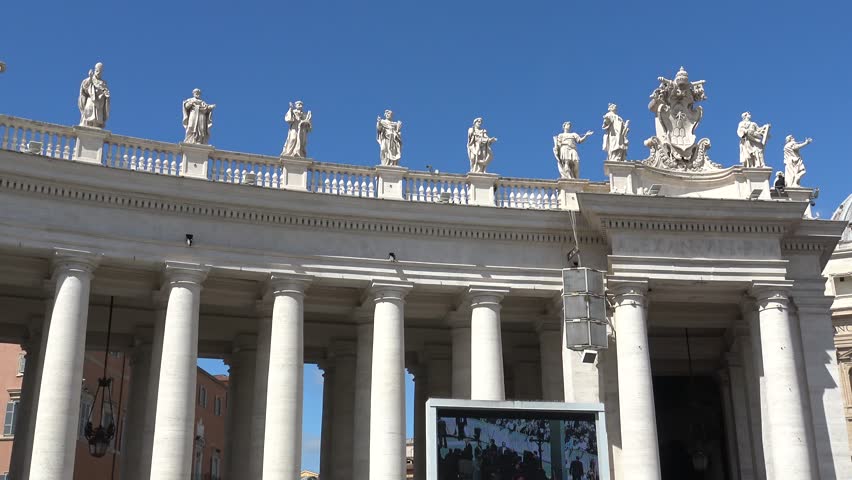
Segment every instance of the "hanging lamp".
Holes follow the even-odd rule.
[[[100,395],[100,423],[97,427],[93,427],[92,420],[95,408],[90,410],[84,433],[88,443],[90,455],[99,458],[105,456],[112,440],[115,435],[115,416],[110,414],[108,426],[104,424],[107,403],[112,408],[111,388],[113,379],[107,376],[107,372],[114,302],[114,297],[110,296],[110,303],[106,348],[104,353],[103,374],[98,380],[98,386],[93,400],[96,406]]]

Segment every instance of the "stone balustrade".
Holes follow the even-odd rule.
[[[400,167],[381,166],[369,167],[319,162],[313,160],[218,150],[213,146],[162,142],[113,134],[106,130],[84,127],[71,127],[0,115],[0,149],[38,154],[54,158],[98,164],[108,167],[162,175],[181,176],[219,182],[332,195],[387,199],[415,202],[486,206],[519,209],[576,209],[576,202],[565,201],[566,195],[582,190],[597,191],[606,190],[605,185],[579,181],[567,187],[557,180],[507,178],[492,174],[461,174],[415,171]]]

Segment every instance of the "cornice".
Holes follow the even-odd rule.
[[[71,184],[62,185],[49,181],[0,173],[0,191],[12,191],[19,194],[27,194],[104,205],[111,207],[151,211],[156,214],[164,213],[205,217],[236,222],[277,225],[341,231],[359,231],[422,237],[431,237],[531,243],[573,243],[573,237],[569,229],[535,230],[524,228],[492,228],[424,221],[415,219],[408,221],[358,218],[317,213],[305,214],[293,213],[261,207],[252,208],[211,203],[203,204],[175,198],[148,195],[139,193],[99,190]],[[577,233],[581,244],[599,244],[604,242],[596,233],[586,231]],[[510,213],[505,209],[495,209],[508,215],[529,213],[524,211]],[[144,172],[137,175],[149,175]],[[225,189],[229,185],[221,184]],[[293,193],[281,191],[282,194]],[[372,200],[360,199],[367,202]]]

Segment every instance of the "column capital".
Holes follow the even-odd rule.
[[[98,265],[102,256],[91,252],[71,249],[56,248],[51,259],[51,279],[55,279],[58,274],[68,272],[80,275],[91,276]]]
[[[645,279],[629,278],[612,276],[608,276],[606,282],[606,290],[614,296],[614,303],[617,305],[630,305],[643,306],[647,305],[648,281]]]
[[[482,307],[489,307],[500,308],[502,300],[510,291],[510,289],[497,287],[475,285],[471,285],[466,292],[466,297],[470,304],[471,308]]]
[[[309,275],[293,273],[278,273],[272,272],[267,281],[267,293],[276,296],[287,295],[292,296],[296,295],[300,296],[304,296],[305,292],[312,281],[313,277]]]
[[[773,282],[754,282],[749,289],[749,294],[755,298],[758,311],[761,311],[772,308],[788,309],[790,296],[792,291],[793,281],[775,281]]]
[[[163,269],[163,278],[164,284],[168,284],[171,286],[182,286],[189,287],[194,286],[201,287],[209,272],[209,267],[203,265],[180,262],[167,261]]]
[[[400,281],[388,280],[381,280],[377,281],[373,281],[365,293],[365,300],[370,300],[375,302],[388,301],[392,301],[403,302],[408,293],[413,289],[413,283]]]

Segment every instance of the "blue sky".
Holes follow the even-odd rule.
[[[115,133],[174,142],[183,139],[179,104],[198,86],[207,101],[218,104],[210,143],[219,148],[278,155],[287,131],[282,118],[289,101],[302,99],[315,118],[307,153],[318,161],[368,165],[379,163],[374,134],[375,117],[390,107],[403,123],[403,166],[423,170],[427,164],[446,172],[465,172],[468,165],[464,147],[466,131],[474,118],[481,115],[490,134],[499,138],[490,171],[512,177],[557,178],[551,138],[566,120],[572,120],[576,131],[595,130],[595,135],[580,148],[582,177],[604,181],[599,124],[609,102],[617,102],[621,116],[631,120],[631,160],[648,155],[641,142],[653,134],[653,117],[646,107],[658,76],[672,77],[682,64],[694,80],[707,79],[703,121],[696,133],[712,141],[711,157],[726,167],[738,163],[736,128],[743,110],[751,111],[756,122],[773,124],[766,160],[774,169],[782,168],[783,136],[814,137],[814,143],[802,151],[808,170],[802,184],[822,188],[815,211],[827,218],[850,191],[849,122],[852,100],[846,89],[852,84],[850,2],[730,1],[665,3],[607,1],[511,2],[500,1],[358,2],[183,2],[152,0],[144,2],[8,2],[3,6],[0,57],[9,67],[0,78],[0,113],[71,125],[79,121],[76,99],[80,82],[96,61],[103,61],[112,96],[112,114],[107,127]],[[311,366],[306,374],[306,436],[318,435],[321,390]],[[306,448],[305,468],[315,468],[319,460]]]

